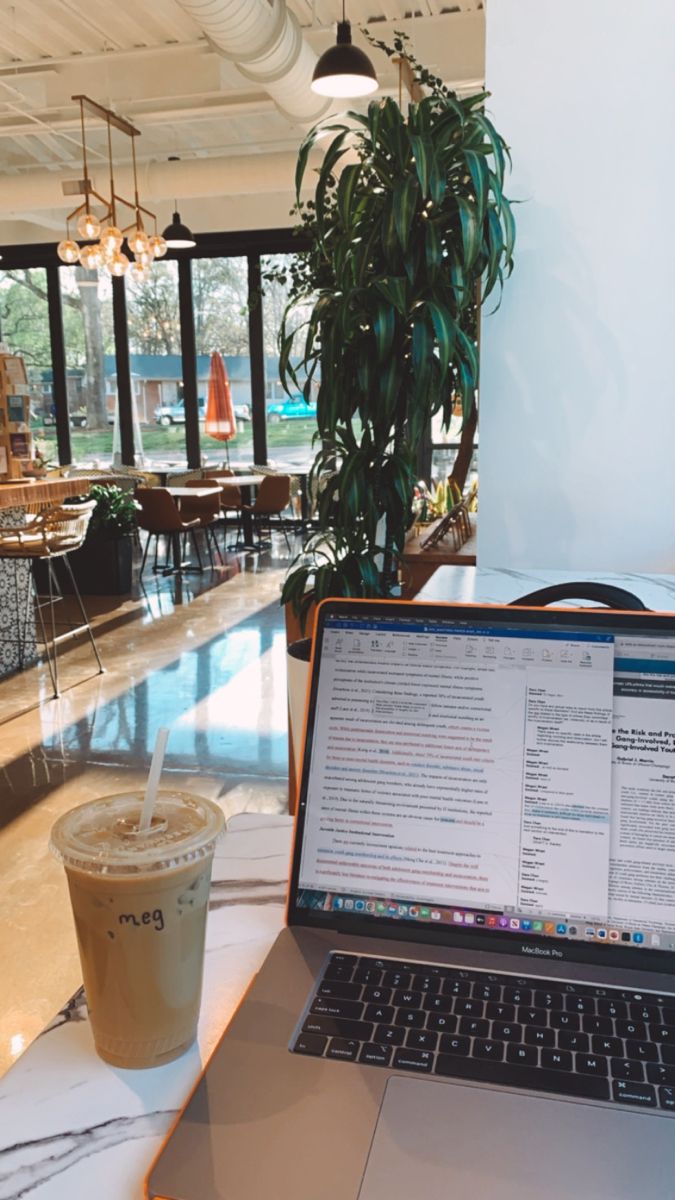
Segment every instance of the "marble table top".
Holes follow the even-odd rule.
[[[82,991],[73,997],[0,1082],[0,1200],[77,1200],[90,1196],[100,1200],[142,1200],[144,1176],[245,989],[283,925],[285,895],[293,821],[291,817],[262,814],[240,814],[232,818],[216,852],[207,928],[204,991],[197,1044],[178,1060],[155,1069],[135,1071],[117,1069],[101,1061],[95,1053]]]
[[[668,612],[675,611],[675,575],[618,573],[551,570],[522,570],[453,566],[440,566],[416,596],[415,600],[499,603],[507,603],[538,588],[552,584],[588,580],[616,585],[636,594],[649,609]]]

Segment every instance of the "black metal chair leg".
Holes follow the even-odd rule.
[[[197,559],[199,565],[198,569],[201,574],[203,571],[203,565],[198,542],[195,529],[191,529],[190,531],[191,538],[197,558]]]
[[[152,534],[148,533],[142,559],[141,567],[139,575],[139,581],[142,577],[144,568],[145,568],[151,538]]]

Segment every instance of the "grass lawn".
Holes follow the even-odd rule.
[[[269,458],[283,458],[285,450],[292,451],[294,457],[313,458],[312,438],[317,428],[314,420],[295,419],[268,425],[267,432]],[[181,463],[185,461],[185,425],[159,426],[154,424],[141,427],[143,451],[154,458]],[[73,462],[100,459],[103,463],[112,457],[113,430],[109,427],[103,430],[72,428],[70,433]],[[239,423],[237,435],[227,444],[207,437],[201,429],[202,452],[210,458],[226,458],[226,444],[233,459],[251,459],[253,450],[251,422]],[[43,432],[34,430],[47,444],[51,460],[55,461],[57,456],[55,432],[51,426]]]

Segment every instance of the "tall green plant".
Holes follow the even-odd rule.
[[[330,595],[379,596],[390,594],[395,580],[395,562],[403,547],[414,481],[415,453],[432,415],[440,411],[447,427],[457,393],[461,396],[465,420],[473,405],[479,375],[475,334],[477,309],[512,270],[515,229],[511,208],[503,192],[507,146],[485,113],[486,92],[461,100],[408,54],[403,35],[397,35],[393,47],[373,42],[388,55],[406,53],[416,79],[430,93],[403,112],[391,98],[371,102],[366,116],[356,112],[314,128],[301,144],[296,171],[297,210],[310,248],[298,258],[280,337],[280,375],[286,390],[310,398],[318,380],[317,414],[319,446],[309,483],[318,494],[318,533],[312,537],[286,579],[282,597],[302,613],[310,601]],[[303,202],[300,195],[313,147],[329,134],[312,201]]]

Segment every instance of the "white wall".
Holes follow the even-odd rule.
[[[578,569],[675,571],[675,151],[675,0],[488,0],[486,73],[492,118],[512,149],[513,171],[506,194],[524,201],[515,208],[518,235],[515,268],[498,314],[483,321],[480,427],[480,478],[479,565]]]

